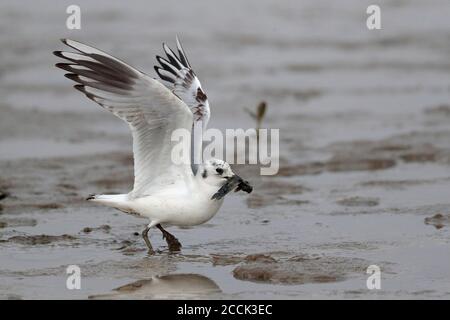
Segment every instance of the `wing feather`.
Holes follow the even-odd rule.
[[[176,41],[178,56],[167,45],[163,43],[163,49],[168,59],[157,56],[156,58],[160,65],[155,67],[155,71],[162,80],[168,83],[168,87],[176,95],[187,104],[194,116],[194,121],[192,133],[191,154],[192,169],[195,174],[197,171],[197,164],[202,161],[201,155],[202,151],[203,136],[203,132],[206,128],[209,121],[210,115],[209,103],[206,94],[202,88],[201,84],[190,64],[179,40],[177,36]]]
[[[192,175],[189,165],[184,164],[176,165],[171,158],[171,152],[174,144],[171,140],[172,132],[176,129],[183,128],[190,131],[193,123],[193,116],[186,104],[160,83],[120,60],[102,51],[82,43],[64,38],[62,42],[79,52],[72,52],[54,51],[55,55],[71,63],[57,63],[56,67],[67,71],[66,77],[76,82],[75,88],[100,105],[129,124],[133,138],[134,170],[134,187],[129,196],[139,197],[152,193],[152,186],[159,187],[179,182]],[[172,61],[168,61],[170,66]]]

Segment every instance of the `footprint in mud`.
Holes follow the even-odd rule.
[[[424,219],[424,223],[427,225],[433,225],[436,229],[440,229],[446,226],[450,225],[450,214],[446,214],[446,215],[438,213],[433,216],[429,217],[427,217]]]

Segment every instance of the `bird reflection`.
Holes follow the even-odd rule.
[[[165,299],[200,298],[208,296],[215,293],[221,293],[222,291],[218,285],[214,281],[207,277],[199,274],[170,274],[172,275],[155,276],[149,279],[139,280],[114,289],[112,293],[108,294],[90,296],[91,299]]]

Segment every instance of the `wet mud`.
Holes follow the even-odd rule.
[[[254,255],[252,256],[247,256],[242,263],[233,270],[233,275],[236,279],[250,281],[266,283],[277,283],[293,285],[297,284],[334,282],[343,281],[345,277],[354,274],[361,274],[367,268],[368,262],[360,259],[327,256],[323,257],[316,255],[310,256],[302,255],[285,258],[276,259],[265,255]]]
[[[0,5],[1,25],[13,25],[19,12],[32,25],[13,33],[1,32],[0,81],[0,299],[149,299],[182,298],[190,299],[341,298],[448,299],[450,295],[450,196],[450,76],[447,35],[450,21],[443,7],[447,1],[428,1],[426,6],[413,1],[399,4],[383,3],[385,10],[399,13],[404,19],[386,15],[389,27],[376,35],[361,27],[360,2],[317,7],[317,1],[296,2],[274,7],[271,1],[260,1],[234,10],[232,16],[224,3],[193,5],[186,9],[162,2],[149,11],[147,1],[137,1],[125,11],[119,4],[107,3],[113,16],[105,22],[104,6],[85,1],[80,4],[92,18],[77,38],[110,51],[150,73],[161,41],[170,41],[183,29],[183,42],[211,100],[211,128],[255,128],[255,122],[244,110],[266,100],[267,108],[262,127],[280,129],[280,169],[276,176],[261,176],[258,165],[235,166],[236,171],[255,187],[251,195],[240,193],[228,195],[221,210],[212,220],[195,228],[168,228],[183,244],[181,253],[171,254],[159,230],[150,230],[150,239],[158,254],[149,257],[140,234],[149,221],[84,201],[92,193],[127,193],[133,186],[132,141],[126,125],[78,93],[54,66],[52,51],[59,49],[58,38],[76,36],[58,29],[65,7],[48,2],[44,24],[33,6],[24,7],[9,1]],[[369,265],[379,266],[382,274],[382,290],[369,290],[366,284]],[[81,269],[81,290],[67,290],[67,266],[76,265]],[[173,15],[171,29],[164,34],[150,25],[171,11]],[[433,16],[436,25],[412,24],[418,14]],[[186,26],[185,22],[198,16],[199,10],[210,13],[198,25]],[[255,5],[259,8],[257,19],[249,19]],[[239,26],[234,32],[222,27],[231,25]]]

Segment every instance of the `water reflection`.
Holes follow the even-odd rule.
[[[222,291],[218,285],[214,281],[207,277],[199,274],[170,274],[172,275],[155,276],[150,279],[139,280],[114,289],[112,293],[99,295],[90,296],[91,299],[166,299],[170,298],[174,299],[191,298],[205,298],[215,293],[221,293]]]

